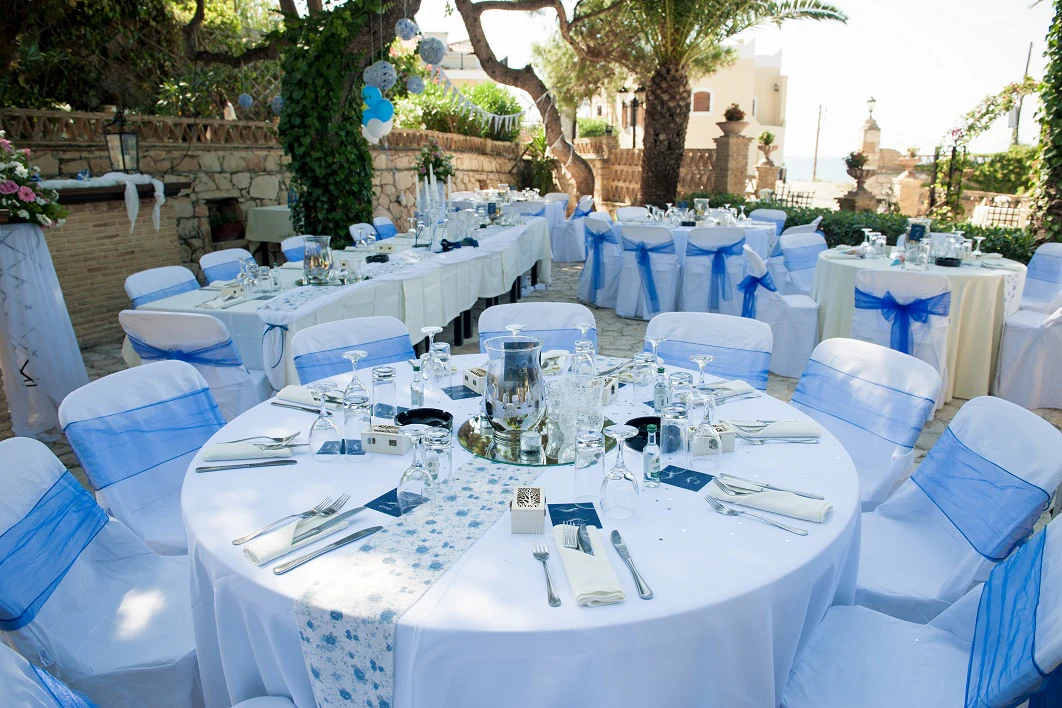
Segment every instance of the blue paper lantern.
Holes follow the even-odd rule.
[[[365,69],[363,73],[363,79],[366,84],[377,88],[382,91],[386,91],[392,87],[397,81],[397,73],[393,65],[386,61],[381,60],[374,63]]]
[[[398,20],[395,26],[395,34],[404,41],[408,41],[417,35],[419,31],[417,24],[412,20],[407,18],[403,18]]]
[[[278,115],[282,112],[284,105],[284,99],[280,96],[276,96],[271,103],[271,108],[274,114]]]
[[[429,65],[436,65],[440,64],[446,53],[447,49],[444,43],[440,40],[436,38],[426,38],[420,43],[419,52],[422,59]]]
[[[412,94],[422,94],[426,88],[422,77],[415,75],[408,77],[406,84],[407,91]]]
[[[253,104],[253,99],[248,93],[243,93],[238,96],[238,104],[244,109],[249,109]]]

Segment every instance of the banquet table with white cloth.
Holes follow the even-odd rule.
[[[736,222],[735,226],[744,229],[747,244],[763,258],[767,259],[777,240],[776,230],[773,224],[748,220]],[[674,226],[669,228],[673,235],[677,254],[680,264],[684,261],[689,234],[693,227],[683,226]],[[618,236],[622,236],[624,226],[636,225],[632,222],[615,222],[614,229]]]
[[[297,331],[311,325],[348,318],[381,315],[396,317],[405,323],[415,343],[421,338],[420,328],[429,325],[443,326],[473,306],[478,299],[502,296],[518,277],[536,265],[539,282],[551,283],[551,254],[546,219],[539,217],[511,227],[493,227],[478,238],[480,245],[476,248],[465,247],[445,253],[428,253],[421,248],[392,253],[388,264],[362,264],[362,273],[370,278],[346,286],[294,287],[295,280],[302,276],[301,266],[281,269],[283,291],[277,295],[262,295],[222,308],[202,308],[203,304],[217,297],[217,291],[207,288],[182,293],[144,305],[141,309],[214,315],[225,324],[247,368],[266,371],[275,389],[298,381],[291,352],[291,339]],[[366,252],[335,252],[335,260],[363,258]],[[388,240],[401,245],[407,239],[395,238]]]
[[[931,265],[926,272],[947,276],[952,286],[947,352],[948,377],[945,402],[955,397],[970,399],[987,394],[996,368],[1000,339],[1005,318],[1019,309],[1026,271],[1025,265],[1004,259],[992,259],[999,267],[983,268],[966,265],[956,268]],[[819,255],[810,296],[818,302],[821,339],[850,336],[855,302],[854,290],[856,274],[863,269],[899,270],[900,266],[892,265],[889,259],[863,259],[828,250]]]
[[[667,484],[641,492],[637,516],[622,522],[603,520],[602,540],[618,528],[655,598],[640,600],[630,574],[610,548],[606,553],[627,598],[620,604],[591,608],[576,604],[550,534],[550,569],[562,606],[548,606],[541,564],[532,557],[532,536],[511,534],[506,511],[396,622],[393,707],[500,706],[511,708],[569,705],[643,708],[659,705],[777,706],[791,666],[829,605],[853,600],[858,551],[859,503],[857,474],[847,453],[827,431],[819,444],[738,445],[735,452],[723,455],[720,471],[822,494],[834,506],[823,523],[795,522],[810,532],[797,537],[756,520],[722,516],[712,511],[698,493]],[[340,548],[280,577],[270,567],[289,557],[255,568],[230,541],[285,515],[311,507],[327,496],[350,493],[350,509],[394,488],[412,457],[376,454],[369,463],[314,462],[303,447],[294,455],[297,465],[196,474],[202,453],[192,462],[183,487],[182,510],[188,536],[196,646],[207,707],[215,708],[260,695],[290,696],[299,708],[318,705],[307,664],[318,666],[303,653],[316,639],[314,622],[297,622],[293,607],[308,589],[346,567],[359,544]],[[265,403],[238,417],[215,435],[212,442],[298,430],[304,438],[315,415]],[[803,414],[779,400],[763,395],[720,406],[721,418],[806,419]],[[537,480],[550,503],[573,500],[572,466],[545,467]],[[424,405],[444,407],[455,415],[455,428],[479,411],[479,397],[452,401],[430,388]],[[604,414],[618,423],[649,412],[625,387]],[[345,532],[400,520],[369,509],[360,513]],[[408,405],[409,366],[398,365],[398,405]],[[454,356],[457,370],[482,363],[485,355]],[[454,441],[454,471],[474,458]],[[640,470],[638,455],[626,452],[628,466]],[[297,550],[295,556],[327,544],[327,539]],[[343,388],[350,375],[333,378]],[[337,673],[335,680],[357,680]]]

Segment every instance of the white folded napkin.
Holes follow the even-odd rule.
[[[558,373],[567,369],[570,354],[566,350],[557,350],[551,350],[544,352],[540,355],[543,373],[549,375]]]
[[[296,385],[287,385],[277,393],[275,397],[279,400],[317,408],[320,408],[320,403],[309,390],[304,387]],[[339,409],[339,403],[329,403],[327,407],[331,409]]]
[[[284,448],[265,450],[249,442],[238,442],[234,443],[217,443],[206,446],[204,450],[204,461],[242,460],[247,459],[266,458],[290,457],[293,452],[291,448]]]
[[[287,261],[279,267],[283,269],[288,269],[303,270],[304,266],[303,261]]]
[[[318,541],[346,528],[354,518],[352,518],[335,525],[320,534],[316,534],[297,543],[292,543],[298,522],[296,521],[266,534],[245,544],[243,548],[243,553],[246,559],[256,566],[260,566],[305,545]],[[330,520],[332,516],[324,516],[308,522],[299,529],[300,535]]]
[[[815,423],[811,421],[778,421],[769,424],[757,432],[742,432],[746,437],[755,438],[816,437],[821,437],[821,428]]]
[[[741,380],[734,380],[730,381],[715,383],[711,384],[716,392],[716,398],[720,400],[734,396],[755,392],[755,388],[750,385],[746,382]]]
[[[743,506],[817,523],[822,523],[832,506],[829,502],[811,499],[790,493],[769,490],[761,491],[754,485],[749,485],[727,478],[723,480],[727,486],[737,491],[746,491],[750,493],[737,496],[732,496],[725,493],[713,482],[708,488],[708,493],[719,501]]]
[[[601,540],[596,527],[588,526],[587,531],[595,554],[591,556],[579,550],[565,548],[563,544],[563,528],[558,525],[553,528],[554,539],[572,591],[579,606],[593,607],[617,603],[624,601],[624,593],[612,566],[609,562],[606,554],[607,548]]]

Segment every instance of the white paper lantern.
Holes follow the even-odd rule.
[[[425,38],[420,45],[419,52],[422,59],[429,65],[436,65],[440,64],[446,53],[447,49],[444,43],[440,40],[436,38]]]
[[[407,91],[412,94],[422,94],[425,89],[425,85],[423,79],[419,76],[415,75],[409,77],[406,82]]]
[[[410,40],[418,34],[419,30],[418,25],[412,20],[407,18],[403,18],[398,20],[395,26],[395,34],[401,39],[405,41]]]
[[[377,88],[383,91],[389,90],[397,81],[397,73],[393,65],[386,61],[381,60],[374,63],[365,69],[363,73],[363,79],[366,84]]]

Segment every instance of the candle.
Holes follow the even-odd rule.
[[[421,202],[420,189],[420,185],[419,174],[415,175],[416,183],[415,191],[414,196],[414,211],[418,210],[423,211]]]
[[[452,200],[452,176],[448,174],[447,179],[447,198]]]

